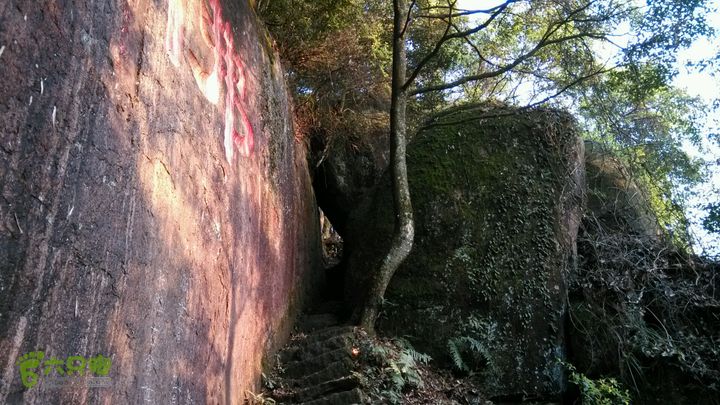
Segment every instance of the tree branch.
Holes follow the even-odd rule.
[[[537,102],[530,104],[529,107],[537,106],[545,103],[559,96],[573,87],[583,82],[601,74],[607,73],[615,69],[615,67],[610,68],[605,68],[597,70],[586,75],[582,76],[567,84],[561,88],[553,94]]]
[[[443,44],[450,40],[457,38],[462,38],[485,29],[488,26],[511,4],[520,0],[508,0],[496,7],[492,15],[483,23],[470,30],[468,30],[451,34],[449,32],[452,25],[452,18],[449,13],[447,25],[445,32],[435,45],[432,51],[421,60],[409,76],[406,82],[403,86],[403,89],[408,89],[412,84],[422,70],[439,52]],[[450,7],[449,12],[451,13],[452,9]]]
[[[491,118],[496,118],[516,114],[520,112],[534,108],[546,103],[551,100],[558,97],[573,87],[598,75],[606,73],[615,69],[616,67],[600,69],[578,78],[564,86],[554,93],[536,102],[520,107],[513,111],[488,114],[484,114],[466,119],[449,121],[441,119],[463,112],[469,111],[475,109],[483,110],[487,108],[487,105],[478,103],[462,105],[454,107],[432,117],[424,126],[420,128],[420,131],[443,126],[450,126]]]
[[[491,66],[498,66],[483,56],[481,51],[471,39],[467,36],[462,37],[466,44],[472,48],[475,52],[478,57],[481,61],[486,63]],[[454,28],[456,32],[461,32],[460,28],[454,23],[451,23],[452,27]]]
[[[544,48],[551,45],[580,38],[587,38],[604,39],[605,35],[601,33],[580,33],[550,40],[549,37],[560,28],[558,27],[549,29],[549,30],[532,50],[516,58],[513,62],[506,65],[501,68],[496,70],[475,75],[465,76],[451,82],[435,85],[415,89],[409,92],[410,96],[435,91],[440,91],[450,89],[469,82],[476,81],[498,76],[506,73],[532,57],[538,52]]]
[[[500,7],[504,5],[502,4],[488,9],[468,10],[460,10],[456,13],[446,14],[421,14],[417,16],[420,18],[427,18],[444,19],[449,17],[454,18],[473,15],[478,14],[492,14]],[[444,6],[437,6],[433,7],[428,8],[430,9],[441,8],[449,8]],[[452,12],[452,8],[448,11]],[[509,1],[505,3],[510,3]]]
[[[415,5],[416,4],[416,0],[412,0],[407,12],[406,19],[405,23],[401,32],[401,36],[403,36],[404,37],[408,27],[411,21],[411,17],[412,9]]]

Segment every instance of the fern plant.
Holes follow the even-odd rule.
[[[403,392],[412,388],[422,388],[424,384],[419,369],[419,364],[427,364],[431,361],[431,357],[417,351],[405,339],[397,339],[387,342],[368,341],[366,346],[360,351],[365,354],[364,360],[367,365],[362,376],[367,381],[368,389],[376,400],[398,404],[403,402]]]
[[[418,352],[406,341],[403,340],[401,345],[402,349],[395,364],[397,370],[404,380],[404,384],[408,384],[413,387],[423,388],[424,384],[418,370],[418,363],[427,364],[431,361],[431,357],[426,354]]]
[[[471,316],[466,320],[459,330],[460,335],[449,339],[447,343],[448,352],[454,367],[458,371],[464,373],[472,373],[481,369],[488,373],[495,373],[498,366],[496,363],[494,353],[497,349],[496,344],[497,340],[497,328],[495,323],[475,316]]]
[[[473,371],[474,367],[469,366],[466,361],[468,356],[472,358],[473,363],[476,363],[481,360],[487,360],[488,357],[486,349],[482,343],[472,337],[466,336],[459,336],[448,340],[447,345],[450,356],[454,366],[458,371],[466,373]]]

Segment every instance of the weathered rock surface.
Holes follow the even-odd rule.
[[[648,201],[648,197],[632,178],[629,171],[621,161],[597,143],[586,141],[586,166],[588,193],[586,226],[595,229],[599,226],[606,231],[638,235],[655,239],[659,239],[662,233],[657,218]]]
[[[383,175],[388,166],[389,152],[388,133],[370,133],[359,139],[354,139],[350,136],[332,139],[327,150],[314,174],[313,183],[319,204],[341,235],[345,234],[348,219],[351,215],[374,188]]]
[[[45,4],[27,0],[0,1],[0,228],[0,403],[241,403],[247,390],[257,391],[262,356],[289,332],[292,316],[309,284],[319,253],[317,209],[311,189],[304,148],[294,140],[283,73],[248,2],[209,0],[64,1]],[[39,386],[23,388],[16,363],[22,354],[38,350],[51,357],[106,355],[112,359],[110,388],[75,386],[51,390]]]
[[[567,114],[545,110],[526,112],[497,110],[488,112],[473,111],[449,115],[418,135],[408,147],[408,167],[416,230],[414,248],[391,282],[386,298],[389,302],[381,319],[381,330],[399,336],[408,336],[417,350],[431,354],[437,360],[448,357],[448,342],[453,340],[469,366],[483,372],[486,395],[497,397],[553,398],[563,391],[564,372],[556,360],[564,357],[563,322],[566,309],[566,278],[575,266],[577,230],[582,211],[584,176],[583,144],[576,134],[573,120]],[[351,220],[345,240],[348,248],[364,246],[353,250],[349,259],[346,293],[356,303],[363,299],[358,293],[387,248],[393,225],[388,178]],[[459,337],[471,337],[477,343],[475,361]],[[481,119],[479,114],[494,117]]]

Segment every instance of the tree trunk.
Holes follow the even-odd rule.
[[[406,165],[406,113],[407,95],[404,86],[406,79],[407,60],[406,55],[405,32],[408,9],[406,0],[394,0],[393,57],[392,86],[390,119],[391,143],[391,166],[393,197],[395,216],[395,228],[391,248],[383,260],[379,269],[372,281],[363,311],[360,318],[360,325],[372,334],[389,282],[397,269],[409,254],[412,247],[414,235],[414,228]]]

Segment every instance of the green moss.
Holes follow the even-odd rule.
[[[469,120],[477,113],[455,114],[451,119],[465,123],[453,125],[439,125],[418,135],[408,147],[408,172],[416,226],[416,235],[413,251],[395,275],[386,296],[393,305],[387,307],[384,326],[388,332],[413,335],[422,348],[441,360],[446,353],[447,339],[462,332],[469,319],[476,316],[499,324],[498,341],[485,343],[490,347],[502,348],[503,354],[493,360],[503,373],[487,384],[496,388],[510,384],[524,384],[532,390],[549,391],[560,378],[540,377],[556,374],[554,370],[541,368],[553,363],[558,350],[564,301],[564,275],[568,269],[572,249],[564,241],[561,226],[571,167],[575,164],[577,141],[572,119],[566,115],[551,111],[535,111],[482,120]],[[364,235],[390,235],[392,231],[391,192],[379,192],[364,218],[374,218]],[[381,257],[388,240],[379,237],[365,245]],[[431,310],[436,316],[413,317]]]
[[[436,302],[444,297],[445,291],[443,288],[431,279],[422,279],[398,277],[393,281],[394,285],[395,295],[404,302],[411,302],[421,306],[428,303]]]
[[[547,219],[554,216],[562,180],[553,174],[562,167],[552,167],[555,159],[561,166],[564,162],[554,157],[548,141],[538,135],[536,120],[547,119],[541,112],[534,115],[518,115],[452,126],[443,126],[421,133],[409,149],[408,164],[411,193],[416,212],[416,222],[421,235],[438,235],[450,231],[463,237],[449,240],[416,241],[417,249],[401,272],[433,277],[441,273],[430,269],[443,268],[451,274],[442,275],[451,291],[468,282],[482,293],[479,302],[497,300],[501,293],[511,288],[516,291],[527,290],[527,272],[535,265],[540,273],[544,272],[542,264],[547,264],[546,257],[555,253],[552,243],[554,229]]]

